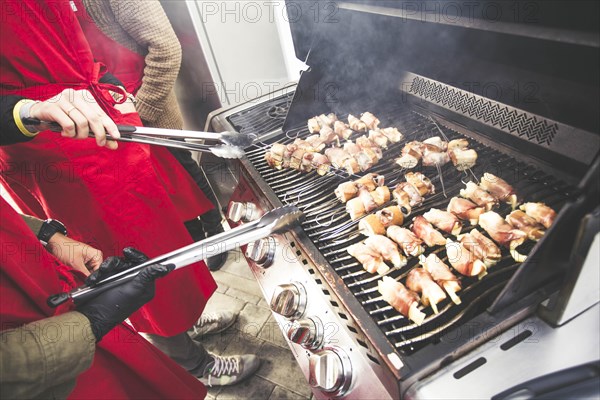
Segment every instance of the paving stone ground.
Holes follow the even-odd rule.
[[[226,264],[213,275],[219,286],[206,308],[208,312],[215,310],[229,310],[239,313],[238,319],[232,328],[218,335],[206,336],[200,340],[209,351],[221,355],[227,355],[249,353],[257,354],[263,361],[256,375],[247,381],[235,386],[208,388],[208,399],[285,399],[298,400],[311,398],[311,391],[286,342],[242,254],[236,251],[230,254]]]

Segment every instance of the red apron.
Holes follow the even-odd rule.
[[[65,223],[73,236],[102,250],[105,256],[118,255],[123,247],[132,245],[153,257],[192,243],[178,210],[184,206],[174,204],[170,187],[164,185],[164,176],[152,159],[152,153],[148,145],[121,143],[116,151],[97,147],[94,139],[72,140],[51,132],[43,132],[30,142],[0,148],[0,180],[7,188],[23,211],[41,217],[53,217]],[[3,2],[0,30],[0,87],[3,94],[19,94],[34,99],[45,100],[59,93],[66,87],[88,88],[107,113],[118,123],[141,123],[137,114],[123,115],[113,107],[104,85],[98,83],[99,69],[93,58],[84,36],[67,0],[45,2],[28,0],[17,2]],[[217,286],[203,262],[177,271],[157,283],[157,296],[131,317],[132,324],[140,331],[169,336],[181,333],[191,327],[201,313],[206,302]],[[210,203],[189,177],[185,176],[189,181],[186,206],[190,219],[210,209]]]
[[[93,19],[87,12],[82,0],[74,0],[77,17],[91,49],[95,60],[104,64],[110,72],[122,82],[129,93],[136,94],[141,87],[144,74],[145,62],[146,57],[133,51],[106,35],[98,28]],[[191,190],[186,186],[195,183],[181,166],[168,149],[158,146],[150,146],[157,172],[170,195],[173,202],[182,216],[182,221],[187,221],[198,216],[196,215],[189,217],[187,194]]]
[[[75,390],[70,397],[91,399],[140,398],[203,398],[207,392],[200,382],[124,324],[120,324],[98,343],[92,367],[79,376]],[[46,299],[49,295],[75,287],[83,282],[83,277],[80,273],[62,265],[45,250],[21,218],[4,200],[0,198],[0,212],[2,223],[0,234],[0,310],[0,330],[15,328],[31,322],[70,311],[72,305],[64,305],[55,310],[46,306]]]

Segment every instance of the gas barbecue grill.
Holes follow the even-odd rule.
[[[292,25],[298,57],[306,56],[309,67],[297,85],[261,102],[212,113],[209,121],[216,130],[236,130],[259,135],[259,141],[248,149],[235,178],[238,182],[227,214],[233,224],[251,220],[266,210],[286,204],[296,204],[308,217],[297,232],[261,240],[245,249],[251,267],[317,397],[380,398],[419,397],[504,398],[524,389],[551,392],[555,383],[597,386],[598,372],[598,148],[598,54],[598,25],[575,29],[556,15],[566,11],[553,5],[542,9],[539,26],[480,20],[467,24],[417,20],[406,2],[338,2],[337,24],[321,24],[307,41],[304,19]],[[437,192],[411,213],[408,221],[433,207],[443,209],[468,181],[475,181],[487,171],[508,181],[524,201],[544,202],[559,213],[557,220],[538,243],[527,242],[518,249],[529,258],[520,265],[504,249],[501,261],[482,279],[462,277],[461,305],[446,300],[439,304],[439,315],[425,307],[426,321],[418,327],[383,301],[376,288],[380,276],[369,275],[345,248],[361,240],[357,228],[333,193],[339,183],[357,178],[335,168],[326,175],[271,169],[263,158],[272,143],[286,144],[309,135],[305,120],[317,114],[335,112],[340,120],[367,111],[375,113],[383,127],[398,127],[405,139],[385,150],[383,159],[368,171],[384,175],[388,187],[395,187],[407,172],[393,162],[406,142],[444,135],[450,140],[465,136],[479,155],[477,166],[461,173],[450,163],[441,168],[416,167],[434,182]],[[505,88],[507,79],[533,79],[542,102],[519,102],[512,98],[493,99],[460,87],[488,74]],[[554,362],[538,362],[551,342],[553,351],[571,345],[576,333],[584,350],[557,355]],[[408,265],[389,274],[400,281],[419,263],[411,257]],[[509,53],[518,53],[523,59],[506,58],[513,64],[493,65]],[[435,39],[433,44],[410,42],[414,37]],[[351,57],[368,51],[373,57],[354,61]],[[459,50],[447,46],[459,42],[473,46]],[[507,204],[495,209],[503,216],[511,211]],[[433,248],[440,258],[446,259],[444,248]],[[553,68],[543,63],[549,58],[557,61]],[[578,68],[576,76],[563,57]],[[439,56],[445,56],[443,68],[437,66]],[[549,375],[565,369],[571,375]],[[538,49],[541,54],[526,54],[526,50]],[[537,378],[536,384],[517,386]],[[493,42],[493,52],[484,46]],[[576,97],[582,90],[587,99]]]

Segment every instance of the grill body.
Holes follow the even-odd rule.
[[[278,285],[296,282],[307,289],[307,307],[300,317],[318,317],[330,330],[322,346],[341,348],[351,361],[351,384],[343,394],[350,398],[397,398],[405,394],[416,397],[438,394],[424,383],[436,376],[438,389],[445,374],[456,381],[487,364],[490,357],[504,357],[498,346],[518,348],[517,344],[527,340],[542,340],[557,332],[535,314],[548,297],[555,296],[570,269],[579,269],[582,263],[573,264],[573,247],[587,254],[589,246],[579,247],[582,237],[597,235],[597,228],[583,229],[580,222],[597,206],[598,134],[586,102],[576,114],[565,111],[564,101],[554,97],[556,90],[546,86],[549,73],[525,55],[515,78],[537,77],[548,107],[495,99],[465,89],[465,80],[484,76],[486,71],[501,80],[509,73],[492,62],[489,48],[477,60],[477,68],[448,66],[447,71],[439,72],[440,57],[420,56],[425,52],[449,53],[448,40],[458,36],[466,44],[476,43],[475,36],[482,35],[493,42],[499,54],[527,45],[514,41],[514,35],[525,42],[584,59],[598,43],[582,32],[553,40],[550,29],[542,32],[527,26],[508,35],[499,26],[484,24],[476,28],[446,24],[415,22],[405,8],[380,2],[378,7],[352,1],[340,4],[341,25],[319,27],[322,34],[313,44],[307,62],[311,68],[304,73],[294,93],[279,94],[260,103],[214,113],[211,124],[218,130],[236,130],[259,134],[259,142],[246,150],[247,156],[234,168],[237,187],[230,200],[253,203],[263,210],[294,203],[308,216],[299,230],[276,238],[278,246],[272,267],[264,268],[248,259],[268,302],[276,294]],[[397,127],[406,136],[402,142],[384,150],[384,158],[368,172],[383,173],[390,188],[402,180],[404,172],[393,161],[407,141],[425,139],[442,133],[450,139],[466,137],[480,157],[472,172],[460,173],[450,163],[442,168],[443,186],[436,168],[417,167],[434,182],[437,192],[411,213],[418,216],[433,207],[444,209],[451,197],[456,196],[465,183],[490,172],[508,181],[525,201],[544,202],[560,213],[556,222],[540,242],[527,244],[520,250],[529,255],[526,263],[516,264],[505,249],[501,260],[483,280],[463,279],[462,305],[441,302],[438,316],[428,310],[424,325],[417,327],[380,299],[376,286],[380,277],[369,275],[344,249],[360,240],[356,222],[352,222],[333,192],[338,184],[353,178],[338,170],[323,177],[289,170],[277,171],[267,166],[263,156],[272,143],[288,143],[307,136],[306,120],[317,114],[335,112],[339,118],[371,111],[387,126]],[[314,384],[308,366],[315,353],[289,343],[310,384]],[[591,344],[591,352],[579,352],[564,362],[569,366],[597,361],[598,346]],[[433,35],[440,43],[406,44],[406,35]],[[388,62],[376,64],[366,59],[351,59],[370,50],[377,56],[388,55]],[[391,276],[402,280],[418,262],[412,257],[406,267],[392,272]],[[533,364],[524,371],[532,377],[549,372]],[[453,49],[462,61],[476,59],[471,51]],[[576,92],[581,86],[580,77],[573,77],[573,84],[562,94]],[[275,315],[285,335],[292,320]],[[531,326],[540,326],[530,336],[515,341]],[[596,324],[588,312],[580,324]],[[317,398],[336,397],[316,389]],[[511,210],[506,205],[497,210],[504,216]],[[588,99],[597,103],[597,86]],[[433,249],[444,260],[445,249]],[[415,57],[407,62],[399,54]],[[493,352],[493,356],[470,357]],[[581,341],[593,344],[593,337]],[[512,385],[508,380],[497,387]],[[453,371],[466,369],[457,375]]]

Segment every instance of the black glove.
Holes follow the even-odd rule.
[[[114,274],[127,270],[148,260],[149,258],[142,252],[132,247],[123,248],[123,258],[115,257],[110,257],[104,260],[100,267],[89,276],[88,277],[85,282],[88,286],[93,287],[100,281]]]
[[[130,281],[110,289],[76,308],[81,313],[90,320],[92,330],[98,342],[103,336],[154,297],[156,279],[164,276],[174,269],[174,265],[167,265],[155,264],[144,268]],[[115,272],[114,268],[123,268],[123,261],[116,257],[112,257],[105,260],[100,268],[109,276]]]

